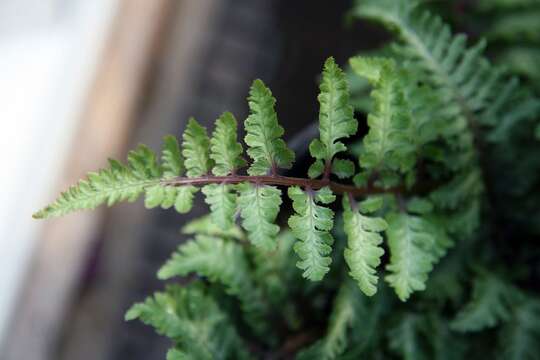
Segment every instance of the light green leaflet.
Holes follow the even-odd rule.
[[[381,245],[383,240],[380,232],[384,231],[387,227],[386,221],[381,218],[364,216],[358,209],[352,207],[348,198],[344,196],[343,205],[344,211],[343,215],[344,225],[344,229],[348,239],[347,247],[344,252],[345,259],[350,269],[350,275],[357,281],[358,285],[364,294],[371,296],[375,294],[377,290],[377,284],[378,278],[376,274],[376,269],[381,262],[380,258],[385,253]]]
[[[354,172],[354,164],[351,163],[346,165],[343,162],[332,165],[332,160],[337,153],[345,151],[346,147],[339,139],[350,137],[356,133],[358,125],[357,120],[353,116],[353,110],[350,104],[348,85],[343,72],[337,65],[331,56],[326,61],[324,66],[318,99],[320,104],[319,121],[319,125],[320,139],[314,139],[311,143],[309,148],[311,154],[317,161],[310,167],[309,176],[312,178],[318,177],[324,170],[325,166],[331,166],[335,173],[342,178],[351,176]],[[350,168],[352,164],[352,171]]]
[[[249,235],[249,240],[256,246],[261,247],[265,250],[269,251],[274,250],[276,246],[276,242],[275,238],[279,231],[280,227],[274,223],[278,214],[281,203],[281,191],[274,186],[258,185],[248,183],[238,184],[237,189],[239,193],[238,202],[241,216],[243,220],[242,225]]]
[[[270,91],[261,80],[255,80],[251,87],[248,100],[250,110],[250,114],[245,123],[245,128],[246,132],[245,141],[248,146],[247,153],[254,160],[248,170],[249,175],[265,175],[280,168],[290,168],[294,160],[294,154],[287,146],[281,138],[284,132],[283,128],[278,124],[277,115],[274,109],[275,103],[275,99]]]
[[[303,275],[306,278],[315,281],[321,280],[330,269],[331,258],[328,256],[332,250],[333,238],[329,231],[333,228],[333,218],[334,214],[332,210],[316,203],[328,204],[334,201],[335,197],[328,187],[323,188],[317,191],[311,191],[307,192],[302,190],[298,187],[293,186],[288,188],[288,195],[293,201],[293,207],[296,214],[290,217],[288,223],[294,235],[298,240],[294,246],[294,250],[299,256],[301,260],[296,264],[300,269],[304,270]]]

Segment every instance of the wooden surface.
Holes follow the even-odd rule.
[[[134,123],[134,115],[137,111],[142,93],[148,78],[148,70],[159,49],[159,40],[166,25],[167,14],[176,2],[164,0],[123,0],[111,31],[94,84],[89,94],[86,110],[80,121],[80,126],[72,147],[72,155],[65,167],[65,171],[55,193],[64,189],[88,172],[104,165],[108,156],[119,156],[123,154]],[[2,358],[8,360],[39,360],[51,359],[66,311],[69,307],[90,250],[97,236],[104,217],[104,210],[85,212],[49,221],[38,241],[38,245],[11,325]]]

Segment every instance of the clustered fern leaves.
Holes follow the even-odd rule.
[[[540,299],[513,284],[513,277],[498,265],[489,271],[497,256],[488,250],[474,260],[470,258],[496,230],[488,225],[500,205],[491,201],[489,192],[501,185],[490,177],[493,169],[488,158],[507,148],[511,150],[537,127],[540,103],[531,90],[483,57],[484,41],[468,47],[465,35],[453,35],[447,24],[412,0],[361,0],[353,10],[354,15],[382,23],[397,35],[398,41],[380,52],[385,56],[358,56],[350,59],[351,75],[370,84],[369,106],[350,98],[348,78],[331,57],[324,64],[320,86],[319,137],[310,141],[309,152],[314,159],[304,178],[283,176],[281,172],[292,167],[296,156],[283,140],[284,128],[279,124],[273,94],[260,79],[253,82],[248,99],[250,114],[244,123],[246,154],[238,136],[238,122],[230,112],[219,117],[211,134],[193,118],[188,121],[181,143],[173,136],[164,137],[161,158],[143,144],[129,154],[126,165],[111,159],[109,168],[93,173],[63,194],[55,202],[34,215],[41,219],[144,197],[145,207],[175,208],[181,214],[189,212],[200,189],[211,213],[186,225],[184,232],[194,238],[182,244],[157,274],[161,280],[198,274],[187,287],[172,286],[135,306],[125,315],[128,320],[138,318],[175,342],[166,359],[225,359],[260,358],[271,352],[279,359],[296,354],[299,359],[344,359],[401,357],[406,359],[461,358],[484,352],[466,336],[484,342],[485,331],[498,331],[502,350],[495,350],[507,359],[536,359],[540,349]],[[539,175],[532,175],[517,191],[503,195],[516,204],[523,201],[523,195],[534,188]],[[358,110],[367,110],[367,133],[362,138],[352,104],[363,104]],[[539,229],[536,222],[501,212],[508,223],[525,224],[532,234]],[[278,221],[279,213],[290,212],[286,226]],[[284,193],[292,202],[292,209],[285,209]],[[540,213],[534,203],[524,205]],[[509,160],[501,156],[497,165]],[[472,295],[466,303],[469,287]]]

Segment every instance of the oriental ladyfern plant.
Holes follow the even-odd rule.
[[[349,98],[349,79],[331,57],[324,64],[320,86],[319,136],[310,143],[309,152],[314,159],[305,177],[284,176],[281,170],[293,167],[295,155],[282,138],[284,133],[274,108],[276,99],[261,80],[254,80],[248,96],[250,115],[244,122],[244,146],[238,138],[238,122],[230,112],[218,117],[211,134],[194,119],[189,119],[181,140],[166,135],[160,157],[144,145],[129,153],[126,165],[111,159],[109,168],[91,174],[34,216],[46,218],[144,197],[146,208],[174,208],[181,214],[189,212],[200,189],[209,208],[209,214],[186,225],[182,231],[194,238],[182,244],[157,273],[162,280],[197,274],[187,286],[172,285],[133,307],[126,314],[127,320],[139,319],[173,341],[167,359],[220,359],[279,358],[318,359],[400,358],[411,359],[493,357],[513,359],[536,359],[540,353],[540,301],[526,281],[535,278],[526,265],[518,271],[514,263],[534,263],[530,250],[518,250],[507,260],[508,242],[518,228],[526,243],[539,235],[538,218],[522,217],[519,208],[540,213],[540,207],[529,199],[538,198],[540,179],[540,144],[534,137],[540,105],[532,90],[481,56],[485,43],[469,46],[464,35],[454,35],[441,19],[409,0],[363,0],[353,9],[353,15],[383,23],[398,36],[396,42],[379,53],[385,56],[360,56],[350,59],[350,80],[366,82],[362,89],[369,89],[369,104]],[[512,153],[522,156],[511,161],[527,163],[505,176],[499,165],[506,164]],[[355,118],[353,104],[362,104],[355,110],[367,112],[367,128]],[[528,177],[511,191],[507,190],[521,170]],[[280,214],[289,216],[287,221],[277,221]],[[504,204],[512,204],[514,212],[507,211]]]

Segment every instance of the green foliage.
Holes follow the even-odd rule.
[[[400,299],[404,301],[408,299],[412,292],[424,290],[429,273],[441,255],[445,253],[446,249],[450,244],[445,235],[437,226],[425,218],[402,213],[392,213],[387,216],[388,227],[386,231],[391,258],[386,270],[392,273],[386,276],[387,281],[395,290]]]
[[[61,194],[59,198],[53,203],[35,214],[34,218],[45,218],[64,215],[74,211],[85,209],[93,209],[105,203],[109,206],[121,201],[135,201],[146,187],[153,186],[159,183],[160,169],[157,163],[155,155],[150,149],[143,145],[139,145],[137,149],[129,153],[127,166],[113,160],[109,160],[109,168],[87,174],[89,179],[80,181],[77,185],[72,187],[67,191]]]
[[[220,184],[211,184],[203,187],[202,192],[206,195],[205,201],[210,207],[212,219],[218,226],[225,230],[229,228],[233,225],[234,217],[236,210],[236,196],[232,191],[232,185]]]
[[[158,278],[187,277],[185,286],[170,286],[129,310],[127,319],[139,319],[173,341],[167,359],[297,358],[302,359],[452,359],[475,358],[536,359],[540,351],[540,304],[534,284],[538,282],[538,251],[534,245],[540,234],[540,149],[538,142],[540,101],[534,96],[536,63],[531,59],[530,74],[509,67],[520,79],[493,65],[483,54],[486,40],[469,47],[466,35],[452,33],[449,26],[417,0],[359,0],[352,15],[381,23],[398,36],[396,42],[366,56],[353,56],[347,76],[330,57],[324,64],[320,86],[319,137],[310,141],[309,152],[315,160],[305,176],[282,173],[292,167],[295,156],[284,141],[271,91],[259,80],[254,81],[248,94],[249,116],[244,122],[246,152],[250,161],[245,160],[235,117],[227,112],[219,117],[209,139],[206,128],[190,118],[180,142],[173,136],[165,136],[160,157],[143,145],[129,153],[126,165],[111,159],[109,168],[91,174],[34,217],[45,218],[122,201],[133,201],[144,194],[144,206],[190,212],[196,195],[201,188],[210,213],[187,224],[182,231],[194,238],[184,242],[160,270]],[[529,50],[536,39],[535,0],[496,0],[492,2],[479,1],[474,11],[498,15],[479,24],[491,29],[484,34],[499,46],[489,48],[497,59],[507,49],[500,44],[514,44]],[[352,105],[358,113],[365,113],[367,127],[358,126]],[[332,203],[341,195],[343,208]],[[293,203],[281,199],[285,190]],[[528,16],[513,17],[518,9]],[[445,6],[439,1],[429,8]]]
[[[500,336],[501,352],[503,359],[515,360],[522,359],[530,360],[537,359],[540,352],[540,302],[536,299],[525,297],[514,307],[514,311],[510,320],[503,326]]]
[[[281,138],[285,130],[279,125],[274,108],[275,104],[275,99],[270,91],[261,80],[255,80],[250,88],[249,107],[251,112],[245,123],[245,129],[247,133],[245,137],[245,142],[249,147],[247,151],[253,162],[248,170],[249,175],[264,175],[271,171],[273,173],[279,168],[290,168],[294,160],[294,153],[287,146]]]
[[[332,164],[332,160],[337,153],[345,151],[347,147],[338,139],[350,137],[355,134],[357,130],[358,124],[353,115],[353,110],[350,104],[348,85],[343,72],[336,64],[333,58],[328,58],[324,65],[320,87],[320,93],[318,99],[320,104],[319,125],[320,139],[314,139],[309,146],[310,153],[316,160],[310,170],[310,177],[314,178],[322,174],[325,167],[332,167],[332,172],[341,175],[340,178],[351,176],[353,171],[350,171],[350,165],[343,165],[343,162]],[[349,167],[348,171],[344,167]]]
[[[345,259],[350,269],[350,275],[357,281],[360,288],[366,295],[371,296],[376,293],[378,278],[376,274],[376,269],[381,262],[380,258],[385,253],[381,246],[383,239],[380,233],[386,229],[387,225],[384,219],[373,217],[373,218],[365,216],[356,209],[356,204],[353,209],[348,199],[344,197],[344,211],[343,215],[344,223],[344,230],[347,235],[348,241],[348,245],[344,252]]]
[[[256,184],[243,183],[245,184],[239,184],[237,188],[239,193],[238,202],[242,219],[242,226],[248,232],[250,241],[255,245],[269,251],[273,250],[276,245],[275,238],[280,229],[275,223],[281,203],[281,191],[277,188],[273,186],[264,186]]]
[[[155,328],[157,332],[170,338],[177,348],[170,350],[166,359],[249,359],[247,348],[239,336],[231,325],[230,320],[208,293],[201,284],[193,284],[183,288],[176,285],[167,287],[165,292],[158,292],[144,302],[133,305],[126,314],[126,320],[138,319]]]
[[[428,359],[424,346],[422,343],[421,333],[425,325],[423,321],[423,318],[418,315],[410,313],[404,313],[399,319],[397,323],[389,332],[389,346],[392,351],[400,355],[404,360],[415,360]]]
[[[332,203],[336,198],[329,188],[326,187],[316,192],[310,191],[304,191],[297,187],[290,187],[288,191],[289,196],[293,202],[293,207],[296,214],[290,217],[288,223],[293,233],[299,240],[294,246],[294,250],[302,260],[297,263],[298,268],[304,270],[303,276],[311,280],[321,280],[330,269],[331,259],[328,255],[332,252],[333,236],[329,232],[333,226],[333,218],[334,214],[332,210],[323,206],[316,204],[318,203],[327,204]]]
[[[262,334],[266,326],[260,320],[264,313],[265,304],[259,289],[255,285],[249,271],[249,265],[243,248],[238,244],[225,239],[202,235],[198,235],[194,240],[180,246],[178,250],[165,264],[158,272],[159,279],[168,279],[175,276],[183,276],[194,273],[207,277],[209,281],[220,283],[226,287],[227,293],[238,298],[246,316],[246,320],[258,334]]]
[[[348,332],[358,320],[357,317],[363,313],[363,305],[360,297],[353,284],[349,282],[344,282],[336,295],[325,336],[319,341],[297,356],[299,360],[320,359],[335,359],[344,352],[347,347],[348,341]]]
[[[212,167],[213,163],[209,153],[210,147],[210,140],[208,137],[206,129],[202,126],[192,117],[188,122],[186,130],[183,135],[183,149],[182,153],[185,158],[186,175],[189,177],[197,177],[205,175],[209,173]]]
[[[451,325],[454,330],[462,332],[471,332],[493,327],[500,322],[508,319],[511,311],[510,307],[514,290],[507,284],[494,276],[482,276],[475,279],[472,298],[468,304],[457,315]]]
[[[211,148],[210,158],[214,160],[215,165],[212,171],[215,176],[225,176],[235,172],[246,164],[246,161],[241,157],[243,153],[242,145],[237,142],[237,124],[236,120],[232,114],[226,111],[221,117],[216,120],[216,127],[214,131],[212,139],[210,140]]]

